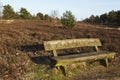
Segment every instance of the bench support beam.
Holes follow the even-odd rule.
[[[95,46],[96,51],[98,52],[99,50],[97,46]]]
[[[108,67],[108,59],[107,58],[105,59],[106,67]]]
[[[100,64],[106,67],[108,67],[108,59],[107,58],[105,59],[100,60]]]
[[[53,50],[53,55],[56,56],[57,56],[57,54],[56,50]]]

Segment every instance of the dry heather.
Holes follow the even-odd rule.
[[[5,24],[3,23],[8,24],[9,24],[14,22],[14,20],[0,20],[0,24]]]
[[[68,71],[69,76],[68,77],[64,77],[61,73],[56,74],[50,67],[49,69],[49,56],[51,56],[51,52],[45,52],[43,47],[42,42],[46,40],[57,40],[62,39],[81,38],[99,38],[102,42],[103,46],[99,48],[102,50],[113,51],[115,51],[119,57],[120,51],[120,31],[116,30],[97,28],[95,26],[87,24],[80,23],[76,25],[76,27],[72,29],[66,29],[59,26],[60,27],[54,27],[50,22],[44,21],[37,21],[19,20],[15,20],[14,22],[10,24],[0,23],[0,80],[59,80],[67,80],[74,79],[72,80],[92,79],[104,79],[104,78],[109,80],[110,78],[114,80],[116,79],[120,79],[120,67],[119,60],[118,56],[115,60],[114,59],[110,65],[112,66],[108,68],[108,69],[97,65],[94,68],[93,66],[89,69],[79,71],[79,67],[74,69],[69,69],[72,71]],[[92,50],[88,48],[86,49],[80,49],[81,52],[91,51]]]

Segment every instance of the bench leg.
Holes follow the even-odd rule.
[[[105,59],[100,60],[100,64],[106,67],[108,67],[108,59],[107,58]]]
[[[105,61],[106,63],[106,67],[108,67],[108,59],[106,57]]]
[[[60,66],[60,70],[61,70],[63,75],[66,76],[65,67],[64,66]]]
[[[64,76],[66,76],[65,67],[61,65],[62,66],[56,66],[56,69],[61,71]]]

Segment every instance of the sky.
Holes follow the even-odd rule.
[[[51,15],[52,13],[52,11],[57,11],[57,15],[58,17],[62,16],[62,15],[66,10],[70,10],[75,16],[77,20],[82,20],[89,17],[93,14],[94,15],[100,15],[104,13],[108,13],[109,11],[116,10],[114,11],[120,10],[120,0],[73,0],[75,1],[71,0],[0,0],[0,1],[3,5],[7,5],[7,4],[11,5],[14,10],[14,11],[18,12],[21,8],[22,7],[27,9],[32,15],[36,15],[38,12],[42,12],[40,13]]]

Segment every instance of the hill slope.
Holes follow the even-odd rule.
[[[2,23],[0,25],[0,79],[7,80],[13,80],[17,79],[28,80],[32,80],[35,76],[40,78],[35,78],[38,79],[48,79],[53,80],[55,79],[55,75],[50,73],[54,73],[49,69],[50,70],[46,69],[50,66],[44,64],[44,62],[49,64],[49,62],[42,57],[40,56],[47,56],[45,57],[52,55],[48,52],[45,52],[43,46],[42,47],[42,42],[46,40],[57,40],[62,39],[81,38],[100,38],[100,39],[102,42],[103,46],[99,48],[102,50],[113,51],[115,51],[119,56],[120,52],[120,31],[118,30],[106,29],[98,28],[92,25],[79,23],[80,24],[77,24],[75,28],[71,29],[67,29],[60,27],[53,27],[51,23],[44,21],[23,21],[19,20],[10,24]],[[116,65],[112,65],[107,71],[106,69],[102,67],[103,71],[104,75],[110,75],[106,72],[111,70],[115,72],[115,75],[116,76],[118,77],[120,73],[117,71],[120,71],[120,66],[118,63],[116,67]],[[63,77],[64,76],[60,75],[61,78],[59,79],[67,79],[67,80],[71,79],[69,78],[79,80],[76,78],[79,78],[77,74],[75,76],[71,76],[67,78],[63,78]],[[90,77],[89,76],[81,75],[82,79]],[[92,50],[90,49],[84,49],[80,52],[88,51]],[[34,58],[42,62],[39,63],[35,62]],[[98,74],[98,78],[103,75]],[[118,58],[117,62],[119,62],[120,61]],[[98,71],[97,71],[96,74],[100,72]],[[85,74],[90,74],[89,72]],[[38,71],[38,75],[36,75],[37,73]],[[110,73],[110,74],[114,74],[114,73]],[[47,72],[44,71],[48,70],[47,71]],[[95,74],[91,75],[94,76],[94,75]],[[95,78],[97,77],[92,77]]]

